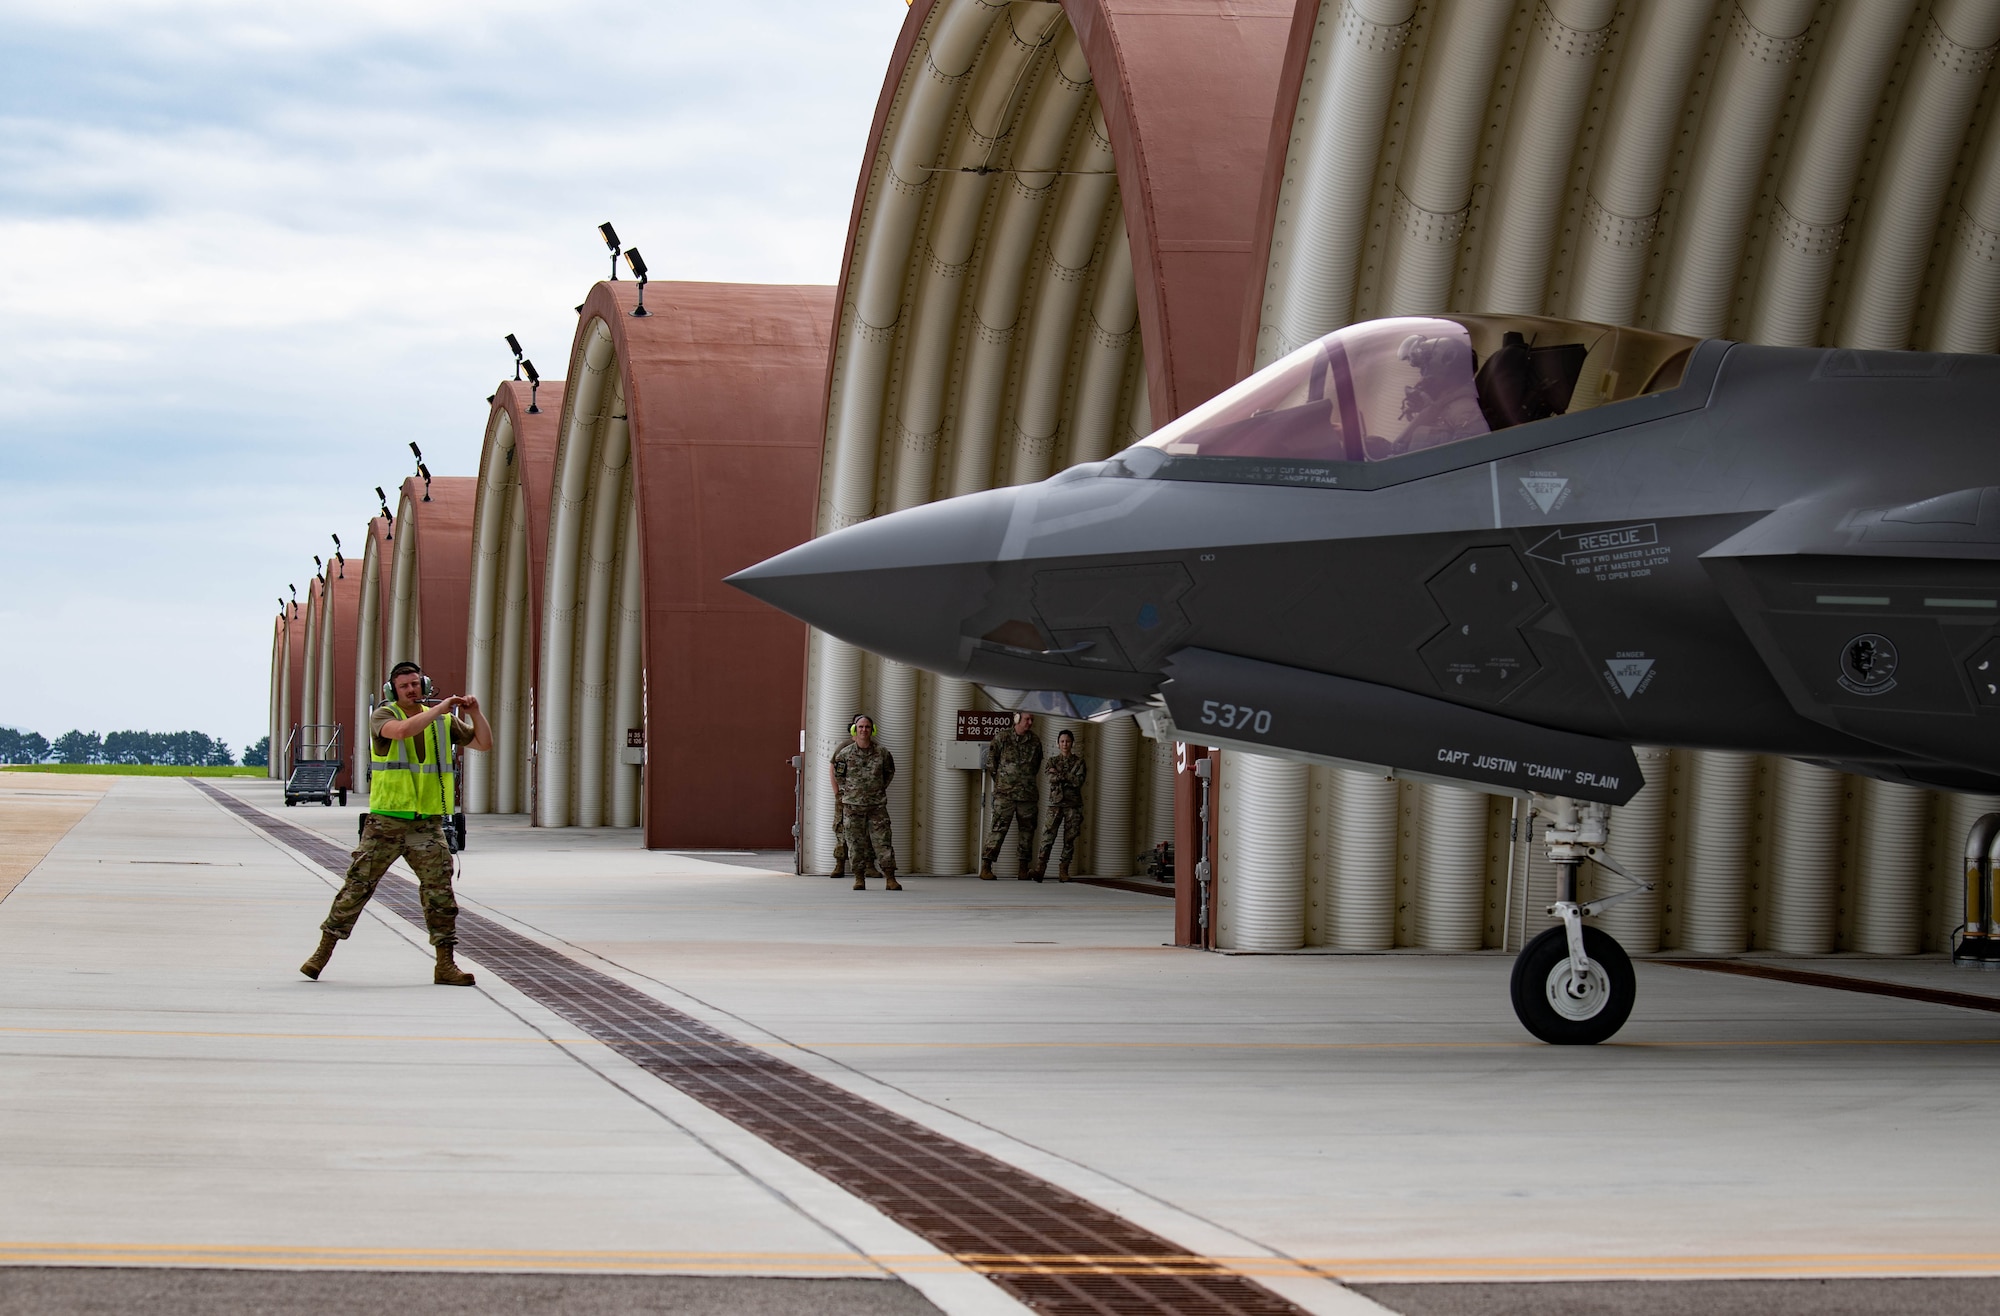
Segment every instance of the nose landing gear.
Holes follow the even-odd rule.
[[[1636,994],[1636,977],[1628,955],[1613,937],[1581,920],[1631,896],[1654,888],[1622,871],[1606,852],[1610,806],[1562,797],[1535,797],[1534,810],[1548,819],[1545,837],[1548,857],[1556,868],[1557,900],[1546,910],[1562,922],[1529,941],[1517,957],[1511,979],[1512,1002],[1518,1018],[1531,1034],[1545,1042],[1561,1045],[1592,1045],[1612,1037],[1629,1018]],[[1578,902],[1577,872],[1586,859],[1632,883],[1629,889],[1585,903]]]

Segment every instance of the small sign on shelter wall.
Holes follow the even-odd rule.
[[[991,741],[997,733],[1012,726],[1015,714],[1003,711],[969,710],[961,709],[956,713],[956,739],[960,741]]]

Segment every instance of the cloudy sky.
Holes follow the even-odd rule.
[[[903,0],[761,0],[757,3],[366,0],[312,7],[218,0],[0,0],[0,491],[0,724],[41,731],[198,728],[241,747],[264,733],[271,616],[287,584],[305,584],[331,533],[357,544],[379,485],[408,475],[415,439],[435,474],[474,474],[489,391],[512,367],[501,336],[512,331],[551,378],[564,370],[578,300],[609,267],[594,226],[609,218],[660,277],[763,282],[833,282],[869,119],[905,8]]]

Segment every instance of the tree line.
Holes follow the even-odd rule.
[[[0,726],[0,763],[15,764],[41,763],[194,766],[231,766],[237,762],[227,742],[198,731],[157,732],[124,730],[102,734],[72,729],[51,741],[39,733]],[[268,763],[268,736],[245,750],[244,764],[262,766]]]

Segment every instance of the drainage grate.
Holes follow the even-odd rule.
[[[1170,1313],[1290,1315],[1302,1310],[1266,1289],[1038,1177],[969,1147],[731,1037],[624,984],[475,913],[460,913],[459,943],[479,964],[597,1040],[826,1177],[1040,1311],[1087,1316]],[[335,842],[272,816],[197,778],[196,789],[338,876],[344,874],[350,854]],[[393,875],[384,878],[376,897],[419,928],[424,923],[415,882]]]

